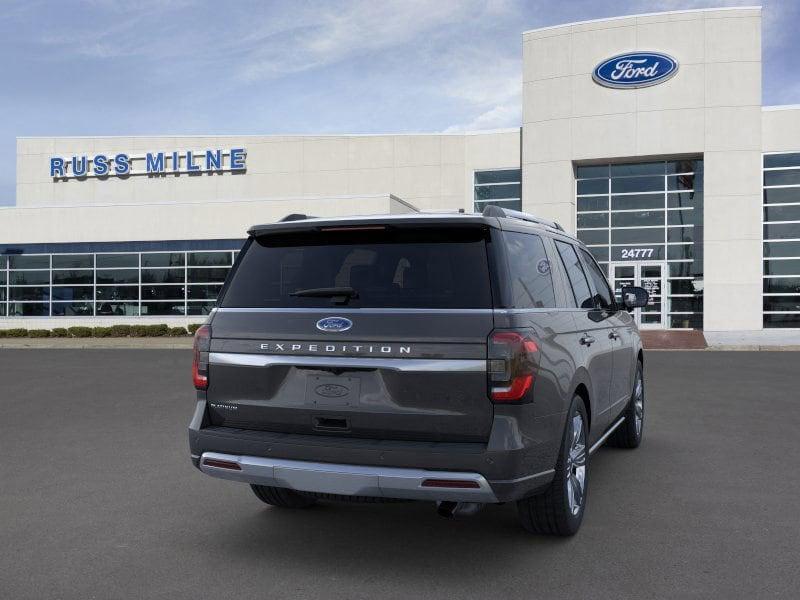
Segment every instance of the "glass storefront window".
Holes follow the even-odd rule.
[[[668,295],[658,300],[658,315],[642,314],[642,322],[677,328],[702,328],[703,266],[702,261],[703,227],[703,159],[680,159],[675,160],[576,166],[577,236],[588,246],[591,253],[605,269],[613,262],[617,270],[627,262],[660,264],[664,279],[662,284]]]
[[[116,316],[206,314],[212,309],[237,252],[226,250],[104,253],[22,254],[0,255],[0,316]],[[202,285],[187,286],[187,277],[190,283]]]
[[[800,153],[764,154],[763,201],[763,327],[768,328],[800,328]]]
[[[474,176],[474,211],[480,213],[488,205],[495,205],[514,210],[521,210],[521,169],[499,169],[488,171],[475,171]]]

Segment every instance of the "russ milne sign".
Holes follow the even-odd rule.
[[[132,175],[150,175],[234,172],[242,172],[246,170],[246,148],[233,148],[229,150],[209,149],[198,152],[192,151],[150,152],[140,155],[129,155],[125,153],[118,153],[113,155],[97,154],[93,156],[79,155],[68,157],[50,157],[50,177],[55,179],[121,177]]]
[[[612,88],[640,88],[656,85],[667,80],[676,74],[678,69],[678,61],[665,54],[653,52],[631,52],[612,57],[597,65],[593,72],[593,80],[600,85]]]

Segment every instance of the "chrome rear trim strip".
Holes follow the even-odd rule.
[[[261,367],[280,365],[303,367],[334,367],[376,369],[382,369],[409,372],[486,372],[486,360],[480,359],[432,359],[410,358],[346,357],[261,354],[247,354],[212,352],[209,356],[209,364]]]
[[[346,495],[425,500],[439,500],[496,503],[497,499],[487,480],[479,473],[463,472],[433,471],[421,469],[322,463],[316,462],[234,455],[205,452],[200,461],[200,469],[208,475],[232,481],[287,488],[300,491]],[[477,487],[463,488],[422,487],[422,483],[427,479],[446,480],[471,483]],[[205,464],[207,460],[236,464],[240,469],[227,468]]]
[[[337,308],[333,309],[319,308],[276,308],[248,307],[236,308],[216,308],[217,313],[312,313],[321,315],[341,313],[356,314],[436,314],[484,314],[491,315],[495,309],[438,309],[416,308]]]
[[[619,426],[625,421],[625,417],[623,416],[607,430],[603,436],[589,449],[589,455],[593,454]]]

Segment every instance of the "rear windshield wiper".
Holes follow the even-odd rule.
[[[315,297],[319,298],[330,297],[333,303],[340,304],[346,304],[350,298],[358,298],[358,292],[351,287],[321,287],[319,288],[312,288],[297,290],[288,295],[295,297]]]

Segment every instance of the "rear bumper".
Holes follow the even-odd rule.
[[[199,400],[189,430],[190,451],[195,466],[208,475],[236,481],[283,487],[314,492],[413,499],[488,502],[508,502],[532,495],[545,489],[552,480],[565,418],[564,414],[535,417],[529,414],[517,418],[496,410],[492,434],[487,443],[461,443],[368,439],[326,435],[310,435],[249,430],[209,425],[206,415],[205,401]],[[421,484],[425,478],[446,479],[465,479],[479,482],[479,488],[464,489],[423,488]],[[201,465],[201,457],[213,455],[241,464],[241,472]],[[532,409],[528,406],[516,407],[516,412]]]
[[[208,452],[203,454],[199,462],[200,470],[211,476],[234,481],[285,488],[301,491],[357,496],[365,496],[421,500],[441,500],[488,503],[494,503],[498,501],[487,480],[478,473],[435,471],[419,469],[350,465],[232,455]]]

